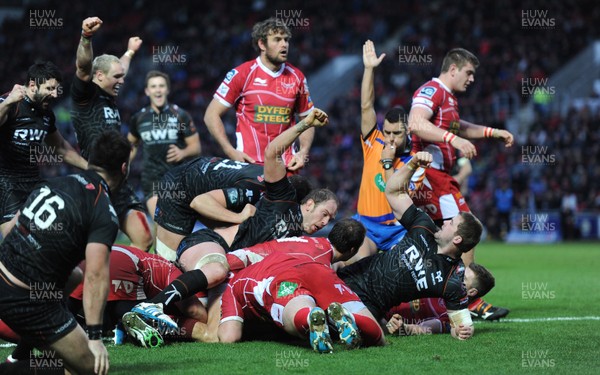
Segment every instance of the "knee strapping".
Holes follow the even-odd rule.
[[[176,251],[170,248],[165,244],[158,238],[156,238],[156,247],[155,247],[157,254],[170,261],[175,261],[177,256],[177,255]]]
[[[200,269],[205,265],[211,263],[218,263],[224,266],[227,272],[229,272],[230,268],[225,255],[217,253],[212,253],[204,256],[196,263],[195,268],[196,269]]]

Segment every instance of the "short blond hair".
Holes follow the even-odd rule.
[[[108,74],[113,63],[120,63],[120,59],[113,55],[105,54],[98,56],[93,60],[92,69],[92,74],[94,74],[99,70],[103,72],[104,74]]]

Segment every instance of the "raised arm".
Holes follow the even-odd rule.
[[[328,122],[328,117],[326,113],[319,109],[315,108],[309,115],[295,125],[286,130],[278,136],[269,144],[265,150],[264,177],[266,182],[276,182],[282,179],[286,174],[286,166],[283,161],[281,156],[286,149],[304,132],[311,128],[325,126]]]
[[[142,43],[142,41],[139,37],[135,36],[130,38],[128,42],[128,48],[126,52],[122,56],[120,59],[121,64],[123,65],[125,77],[127,75],[129,68],[131,60],[135,54],[139,49]]]
[[[210,103],[206,110],[204,118],[205,123],[210,133],[215,139],[229,159],[244,162],[255,163],[255,160],[245,153],[234,148],[229,141],[227,136],[222,118],[229,108],[214,98]]]
[[[464,156],[470,159],[477,154],[475,147],[471,142],[466,139],[439,128],[430,121],[432,114],[428,109],[417,106],[418,107],[412,106],[409,116],[408,123],[410,133],[428,142],[448,143],[452,146],[461,151]]]
[[[87,161],[79,155],[79,154],[62,136],[59,130],[56,131],[47,135],[44,141],[47,145],[54,147],[55,153],[63,156],[65,162],[71,165],[86,171],[88,165]]]
[[[314,138],[315,130],[316,129],[312,128],[307,130],[299,136],[299,144],[300,148],[292,158],[286,167],[290,171],[294,171],[298,170],[304,166],[308,159],[309,152],[312,145]],[[302,120],[307,117],[305,116],[300,118]]]
[[[410,180],[418,167],[426,168],[430,165],[433,159],[430,153],[422,151],[415,154],[410,161],[395,172],[389,179],[386,184],[386,189],[385,191],[386,197],[394,213],[395,217],[399,220],[401,219],[404,213],[413,203],[409,193]]]
[[[84,20],[82,24],[82,32],[79,44],[77,49],[76,62],[76,76],[81,80],[86,82],[91,80],[93,74],[92,70],[93,54],[91,39],[94,34],[102,26],[102,20],[97,17],[89,17]]]
[[[375,96],[374,93],[374,70],[381,62],[385,56],[384,53],[377,57],[373,41],[367,40],[363,46],[363,59],[364,69],[361,87],[361,135],[364,138],[371,132],[376,124],[376,113],[374,107]]]
[[[6,122],[10,109],[12,105],[19,102],[25,97],[26,93],[26,87],[21,85],[15,84],[9,95],[2,101],[0,103],[0,127]]]

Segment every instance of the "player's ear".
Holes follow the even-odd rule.
[[[28,82],[27,89],[32,90],[35,92],[36,90],[36,84],[35,80],[32,79]]]
[[[258,46],[261,52],[262,52],[266,51],[267,47],[266,49],[266,43],[261,39],[259,39],[258,42]]]
[[[452,240],[453,244],[458,247],[462,242],[463,241],[462,236],[458,235],[455,235]]]
[[[471,287],[473,288],[471,288],[467,290],[467,294],[470,298],[474,298],[478,296],[479,292],[478,289]]]

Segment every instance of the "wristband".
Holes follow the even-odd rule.
[[[94,34],[86,32],[83,30],[82,29],[81,36],[86,39],[90,39],[93,35]]]
[[[96,340],[100,340],[102,337],[102,324],[98,324],[96,325],[87,325],[86,331],[88,337],[90,341]]]
[[[443,136],[443,141],[450,144],[456,137],[457,136],[453,134],[447,131],[446,131]]]
[[[130,49],[129,49],[125,52],[125,56],[126,55],[131,58],[135,55],[135,51],[134,51]]]
[[[386,158],[388,159],[384,159],[380,160],[380,164],[382,164],[384,170],[388,170],[392,168],[393,166],[393,159]]]
[[[485,138],[489,138],[493,136],[494,132],[495,129],[490,127],[486,127],[485,129],[484,127],[484,136]]]
[[[406,165],[408,169],[413,170],[411,171],[415,171],[418,167],[416,167],[410,164],[412,163],[408,162]]]

